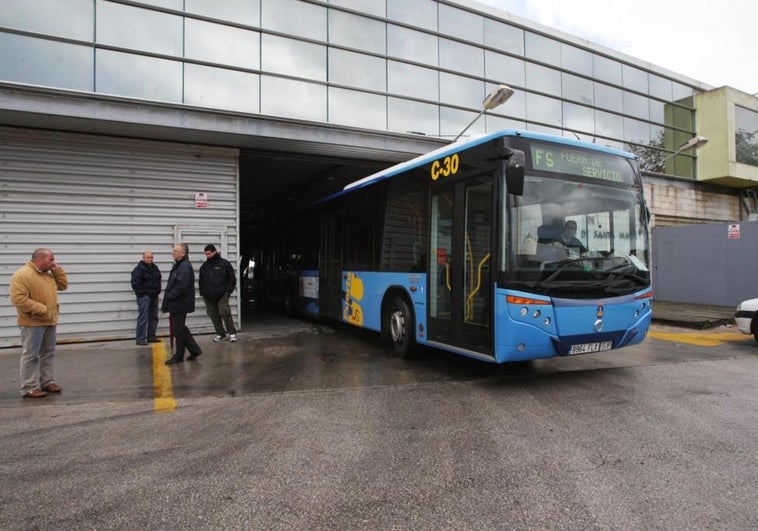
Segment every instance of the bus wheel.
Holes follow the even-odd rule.
[[[403,298],[395,297],[388,309],[387,317],[385,320],[385,326],[387,329],[384,335],[388,338],[394,351],[401,356],[407,356],[413,353],[415,345],[413,316],[407,303]]]

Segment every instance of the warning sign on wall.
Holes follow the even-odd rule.
[[[208,194],[204,192],[197,192],[195,195],[195,204],[196,208],[207,208],[208,204]]]
[[[729,224],[728,227],[728,239],[733,240],[740,239],[740,225],[738,224]]]

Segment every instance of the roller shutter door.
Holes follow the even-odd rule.
[[[61,317],[58,328],[58,342],[70,342],[134,338],[137,312],[129,275],[146,248],[153,251],[165,284],[172,265],[171,249],[177,238],[185,238],[190,247],[190,258],[196,273],[204,258],[204,243],[214,243],[238,271],[238,151],[234,149],[0,128],[0,335],[0,348],[20,344],[15,309],[10,303],[8,290],[11,274],[28,261],[34,248],[47,247],[54,251],[58,262],[68,273],[69,289],[59,294]],[[213,331],[198,293],[195,312],[187,321],[191,329],[200,333]],[[161,314],[159,334],[168,334],[168,317]],[[235,294],[231,302],[235,320],[239,324],[239,305]]]

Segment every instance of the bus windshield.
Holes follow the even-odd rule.
[[[646,213],[642,199],[641,187],[632,179],[624,183],[555,173],[540,175],[533,172],[525,176],[523,195],[505,197],[502,204],[510,204],[503,214],[500,282],[510,288],[560,297],[592,298],[628,295],[648,287],[650,283],[649,260]]]

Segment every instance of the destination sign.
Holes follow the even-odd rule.
[[[532,142],[530,146],[532,166],[533,170],[538,170],[586,177],[588,178],[630,184],[634,182],[632,168],[626,158],[602,153],[597,153],[582,149],[567,146],[555,145]]]

